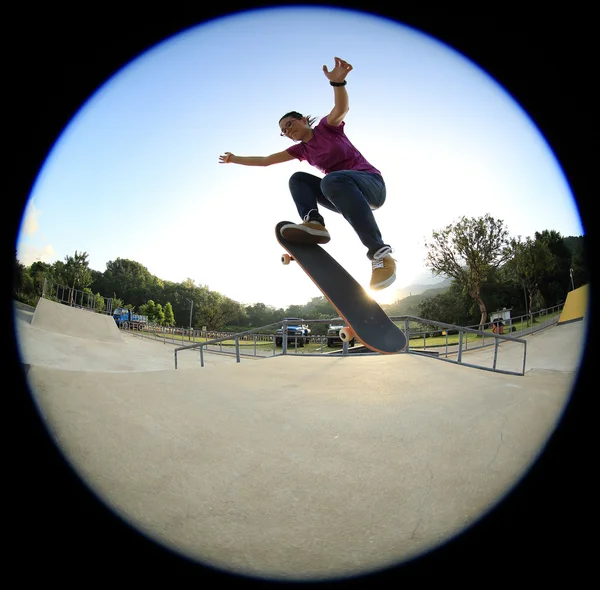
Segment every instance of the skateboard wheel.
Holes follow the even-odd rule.
[[[354,335],[354,331],[351,328],[347,327],[346,328],[342,328],[339,333],[339,336],[343,343],[344,342],[349,342],[353,339]]]
[[[290,263],[290,262],[294,260],[290,255],[286,253],[287,254],[283,254],[281,258],[282,264],[286,265]]]

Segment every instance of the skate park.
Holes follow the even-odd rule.
[[[528,343],[523,375],[501,373],[445,362],[419,354],[325,356],[291,355],[243,359],[207,352],[201,368],[197,353],[179,354],[178,369],[174,369],[174,346],[119,331],[111,317],[40,299],[35,311],[15,310],[17,340],[32,395],[50,434],[82,480],[114,511],[153,540],[203,564],[240,574],[282,580],[307,580],[350,576],[401,563],[439,546],[487,514],[526,473],[559,422],[570,395],[585,346],[587,294],[570,293],[558,322],[522,338]],[[520,349],[506,340],[502,363],[520,365]],[[494,347],[465,352],[465,357],[484,366]]]

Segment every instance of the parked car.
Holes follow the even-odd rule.
[[[310,341],[310,337],[311,331],[307,324],[303,324],[304,320],[299,318],[284,318],[284,321],[291,322],[288,323],[286,332],[287,334],[288,346],[293,346],[296,342],[299,347],[302,347]],[[276,331],[275,342],[275,346],[282,346],[283,340],[283,332],[284,326]]]
[[[335,325],[331,324],[328,329],[327,336],[327,346],[332,347],[338,344],[343,346],[343,343],[339,336],[340,330],[347,326],[341,325]],[[357,339],[353,338],[348,342],[349,346],[354,346]]]

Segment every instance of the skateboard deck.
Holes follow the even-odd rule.
[[[298,243],[286,240],[280,233],[280,228],[284,225],[293,222],[283,221],[277,224],[275,231],[277,240],[287,253],[282,256],[282,263],[287,264],[294,260],[313,281],[333,306],[350,329],[341,331],[340,336],[343,341],[350,341],[354,336],[372,351],[387,354],[401,352],[406,346],[406,339],[401,329],[392,322],[382,308],[348,272],[327,252],[320,245]]]

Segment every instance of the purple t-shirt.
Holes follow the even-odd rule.
[[[379,170],[373,167],[353,145],[344,133],[345,121],[338,126],[329,125],[325,116],[313,130],[313,137],[307,142],[300,142],[288,148],[287,152],[299,160],[307,162],[325,174],[336,171],[345,170],[350,170],[381,174]]]

